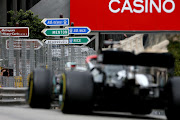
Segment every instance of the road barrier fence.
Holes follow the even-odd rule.
[[[69,62],[75,62],[77,66],[86,67],[85,58],[89,55],[96,54],[96,53],[93,49],[86,46],[74,45],[69,45],[51,44],[47,44],[38,40],[39,44],[31,39],[27,39],[8,37],[1,37],[1,34],[0,37],[0,66],[1,70],[0,83],[0,87],[27,87],[28,83],[28,76],[33,69],[37,67],[44,67],[52,70],[56,75],[65,71],[67,66],[65,65]],[[7,75],[2,75],[5,73],[3,70],[9,71]]]

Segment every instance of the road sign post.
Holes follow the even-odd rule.
[[[56,28],[52,29],[43,29],[42,32],[45,36],[69,36],[69,30],[67,29],[59,28]]]
[[[82,34],[89,34],[91,31],[92,30],[88,27],[67,27],[65,28],[69,29],[69,34],[74,34],[76,35],[79,34],[77,35]]]
[[[69,44],[88,44],[90,42],[90,38],[85,36],[83,37],[67,37],[69,40]]]
[[[2,37],[29,37],[29,27],[0,27],[1,38]]]
[[[31,42],[32,43],[34,43],[34,49],[36,50],[40,49],[43,45],[43,44],[40,40],[36,39],[25,39],[21,40],[14,40],[14,44],[13,45],[15,50],[19,50],[22,49],[22,45],[23,43],[21,42],[25,41],[26,43],[26,49],[30,49]],[[9,41],[11,40],[6,40],[6,49],[9,49]]]

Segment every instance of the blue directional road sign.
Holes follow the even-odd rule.
[[[92,30],[88,27],[65,27],[69,29],[69,34],[89,34],[91,31]]]
[[[45,18],[41,21],[44,25],[49,26],[68,26],[69,24],[69,18]]]

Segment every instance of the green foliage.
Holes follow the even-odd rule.
[[[39,39],[41,40],[45,38],[45,36],[40,32],[46,27],[41,23],[41,19],[39,19],[37,15],[35,17],[33,13],[33,12],[29,10],[25,12],[22,9],[16,12],[11,10],[12,11],[8,11],[8,13],[11,17],[10,18],[10,22],[8,22],[8,26],[16,26],[16,23],[19,23],[19,27],[29,27],[29,30],[30,34],[29,38],[34,39]]]
[[[170,53],[172,53],[175,58],[175,70],[174,75],[176,76],[180,76],[180,42],[176,41],[170,41],[170,44],[168,45],[168,49]]]

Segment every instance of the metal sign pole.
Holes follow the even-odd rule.
[[[14,45],[13,47],[14,42],[14,38],[12,38],[11,40],[10,38],[9,45],[9,63],[8,67],[12,69],[13,69],[14,61]]]
[[[52,70],[52,45],[50,44],[48,44],[48,48],[47,55],[48,53],[47,57],[48,69],[51,70]]]
[[[31,42],[30,47],[30,71],[33,71],[35,67],[35,57],[34,44],[35,43]]]
[[[60,46],[61,52],[61,60],[57,62],[61,62],[60,63],[61,68],[60,66],[61,70],[62,74],[65,70],[65,66],[64,57],[65,57],[64,52],[64,45],[62,45]],[[63,18],[63,14],[60,14],[60,18]],[[63,28],[63,26],[60,26],[60,28]],[[63,38],[63,36],[60,36],[60,38]]]
[[[19,76],[20,69],[19,67],[20,63],[19,65],[20,59],[20,50],[16,50],[16,76]],[[16,27],[19,27],[19,23],[16,23]],[[18,37],[18,39],[19,39],[19,38]]]
[[[27,74],[26,69],[26,41],[22,41],[22,60],[21,58],[22,64],[22,75],[23,83],[23,87],[26,87],[27,86],[27,82],[26,78]]]

